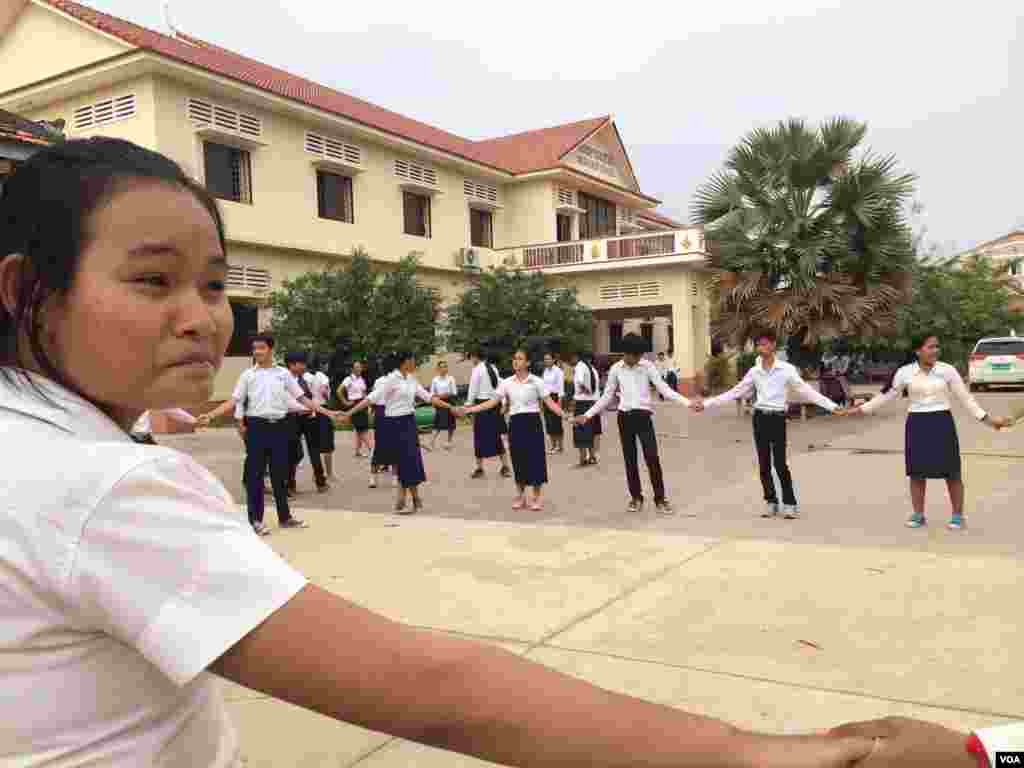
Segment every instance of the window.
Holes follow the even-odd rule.
[[[416,194],[408,191],[403,191],[404,230],[405,234],[430,238],[431,234],[430,209],[430,196]]]
[[[258,333],[258,310],[257,305],[245,302],[231,301],[230,303],[234,319],[234,330],[226,354],[228,356],[249,356],[251,352],[251,339]]]
[[[1012,276],[1019,276],[1024,275],[1024,261],[1017,260],[1019,261],[1012,261],[1009,266],[1009,274]]]
[[[641,326],[641,334],[648,344],[648,348],[652,348],[653,342],[653,336],[654,326],[650,323],[643,323]]]
[[[620,322],[613,322],[609,324],[609,331],[610,351],[613,353],[621,352],[623,332],[623,324]]]
[[[470,208],[471,240],[471,245],[475,247],[489,248],[493,248],[493,214],[489,211]]]
[[[250,155],[248,151],[229,146],[207,142],[204,145],[204,155],[206,186],[207,190],[216,197],[225,200],[252,205],[251,166]]]
[[[1017,341],[1011,340],[979,342],[973,354],[986,356],[989,355],[1002,355],[1006,356],[1013,355],[1024,355],[1024,338]]]
[[[616,212],[615,205],[607,201],[579,192],[578,197],[578,203],[580,207],[586,209],[586,213],[580,215],[580,239],[590,239],[613,236],[617,235],[616,224]]]
[[[321,218],[350,223],[354,222],[352,184],[352,178],[322,171],[317,171],[317,180],[318,213]]]
[[[74,111],[72,122],[74,130],[83,130],[101,126],[108,123],[133,117],[136,113],[136,98],[134,94],[128,94],[119,97],[107,99],[79,107]]]
[[[669,357],[672,357],[674,353],[674,329],[673,325],[669,324],[668,327],[668,351],[667,353]]]
[[[563,214],[556,214],[556,238],[557,242],[567,242],[572,240],[572,220],[571,216]]]

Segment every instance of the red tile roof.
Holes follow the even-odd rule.
[[[172,37],[95,10],[70,0],[42,0],[51,6],[86,24],[144,50],[150,51],[356,121],[363,124],[463,158],[515,174],[554,168],[560,165],[561,157],[611,119],[604,117],[483,141],[472,141],[439,129],[196,38],[181,34]]]
[[[676,229],[686,228],[683,225],[675,220],[648,209],[644,209],[637,212],[638,217]]]

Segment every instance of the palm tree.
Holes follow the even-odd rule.
[[[769,328],[810,348],[828,336],[875,336],[894,328],[895,310],[909,290],[915,250],[905,211],[914,191],[915,175],[897,172],[895,158],[877,156],[861,148],[867,125],[847,118],[833,118],[814,130],[797,118],[751,132],[730,152],[725,167],[698,189],[692,209],[693,220],[704,226],[713,276],[711,283],[716,312],[713,331],[717,337],[740,347],[755,329]]]

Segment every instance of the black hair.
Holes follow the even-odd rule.
[[[254,344],[258,342],[266,344],[269,349],[273,349],[275,344],[274,338],[271,334],[261,333],[252,337],[251,344]]]
[[[415,359],[415,354],[410,350],[399,350],[393,355],[394,369],[399,368],[402,364],[408,360]]]
[[[763,338],[773,343],[777,343],[777,334],[772,329],[761,329],[752,334],[751,339],[755,344],[759,343]]]
[[[308,359],[306,354],[302,352],[290,352],[285,357],[285,361],[286,365],[290,365],[299,363],[308,364]]]
[[[22,256],[14,308],[0,306],[0,374],[10,382],[15,371],[32,384],[24,368],[25,360],[31,356],[47,378],[76,393],[84,396],[47,352],[42,341],[44,307],[51,298],[67,297],[78,273],[81,255],[93,236],[89,226],[92,215],[126,185],[139,180],[171,184],[189,191],[213,218],[222,250],[226,251],[224,225],[215,199],[174,161],[158,153],[120,139],[98,137],[64,142],[39,151],[22,164],[5,184],[0,203],[0,261],[15,254]],[[27,340],[28,350],[21,348],[22,337]]]
[[[625,353],[630,354],[641,355],[650,351],[650,344],[648,340],[642,336],[634,333],[625,334],[621,339],[621,350]]]
[[[930,330],[912,336],[910,342],[912,351],[915,352],[923,347],[929,339],[934,338],[939,339],[939,334]]]

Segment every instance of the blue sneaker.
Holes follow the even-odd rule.
[[[906,522],[906,527],[911,528],[920,528],[926,525],[927,523],[925,516],[914,514]]]
[[[965,527],[965,523],[962,514],[953,514],[947,526],[948,530],[961,530]]]

